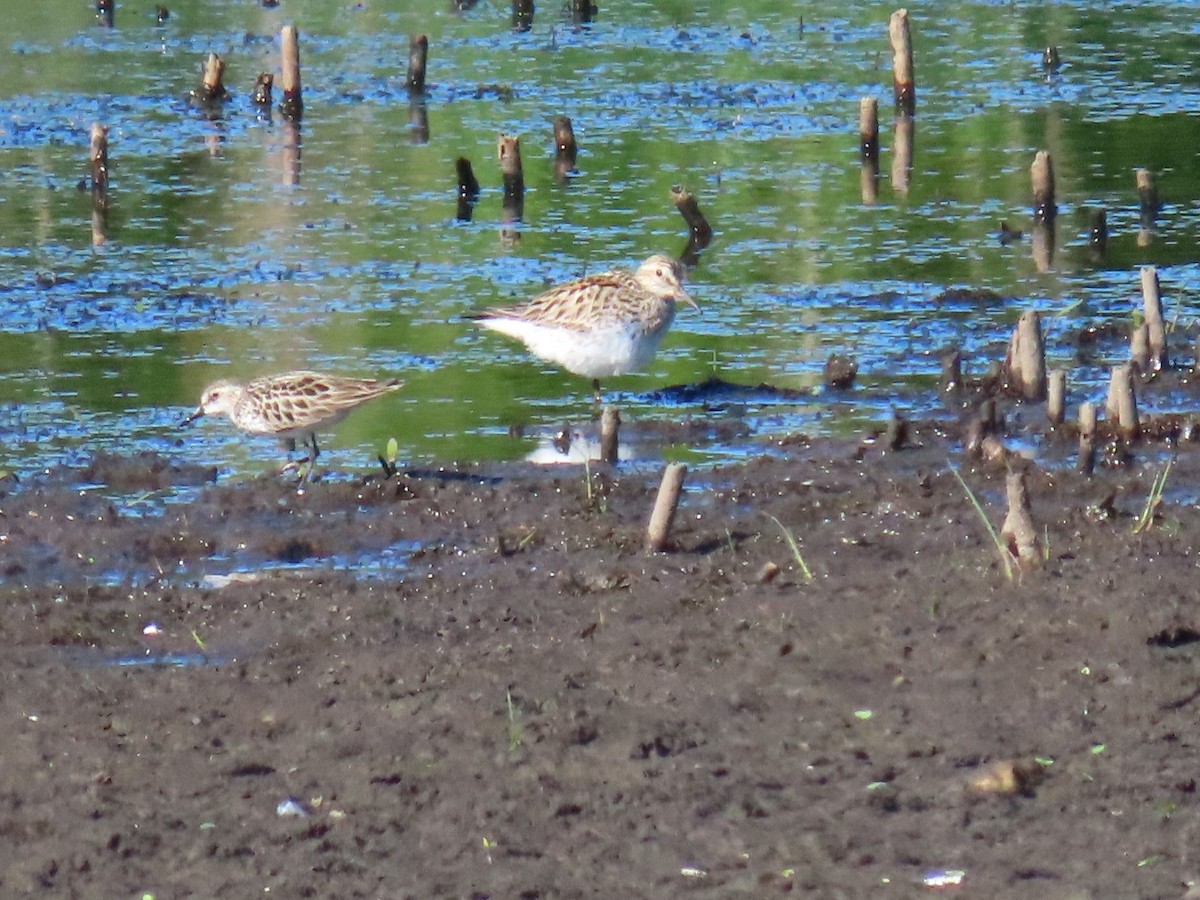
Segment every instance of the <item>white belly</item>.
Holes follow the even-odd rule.
[[[636,323],[583,332],[513,319],[492,319],[482,322],[489,328],[521,340],[535,356],[558,365],[575,374],[594,379],[605,378],[643,369],[648,366],[655,354],[664,329],[647,335]]]

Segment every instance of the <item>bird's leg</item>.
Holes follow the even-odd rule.
[[[299,469],[299,464],[290,458],[290,454],[294,453],[296,449],[296,443],[294,438],[282,438],[281,443],[289,457],[287,461],[280,471],[281,475],[290,471]]]
[[[597,407],[601,405],[602,401],[602,397],[600,381],[597,377],[593,381],[594,403]]]
[[[316,460],[319,454],[319,450],[314,432],[309,432],[309,438],[311,445],[311,453],[307,458],[304,470],[300,480],[302,484],[310,479],[314,468]]]

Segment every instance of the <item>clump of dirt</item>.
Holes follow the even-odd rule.
[[[1192,736],[1197,704],[1200,620],[1194,601],[1200,513],[1175,487],[1195,483],[1196,461],[1181,453],[1150,526],[1133,533],[1157,469],[1149,465],[1101,471],[1092,479],[1010,458],[1002,465],[963,463],[962,475],[996,526],[1003,518],[1005,466],[1023,467],[1045,558],[1008,582],[980,517],[946,464],[957,446],[936,429],[912,422],[902,450],[805,438],[740,466],[691,472],[667,553],[647,554],[642,540],[657,481],[644,467],[532,469],[522,465],[484,465],[306,485],[270,477],[230,486],[160,458],[102,458],[86,471],[62,470],[9,487],[0,498],[5,764],[0,770],[0,827],[8,852],[0,892],[74,895],[428,897],[734,896],[907,897],[950,882],[979,897],[1179,896],[1198,873],[1193,852],[1200,824]]]

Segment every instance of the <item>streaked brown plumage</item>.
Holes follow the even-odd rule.
[[[662,254],[648,258],[633,272],[619,270],[594,274],[550,289],[527,303],[490,309],[466,316],[484,327],[520,339],[534,355],[557,364],[574,373],[594,379],[598,391],[599,379],[642,369],[654,358],[659,342],[672,323],[678,301],[699,308],[681,285],[684,273],[681,263]]]
[[[293,371],[256,379],[244,384],[231,380],[220,380],[212,383],[203,390],[200,406],[181,423],[185,426],[201,416],[225,414],[242,431],[252,434],[274,436],[294,448],[295,438],[303,438],[306,446],[310,446],[309,469],[319,454],[315,431],[340,422],[351,410],[372,399],[400,388],[403,383],[398,380],[383,381],[342,377],[307,371]]]

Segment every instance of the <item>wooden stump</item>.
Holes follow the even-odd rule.
[[[1055,426],[1061,425],[1065,417],[1065,399],[1067,372],[1062,369],[1057,369],[1049,374],[1047,386],[1047,416],[1050,423]]]
[[[1008,472],[1006,479],[1006,493],[1008,504],[1008,511],[1000,532],[1001,536],[1005,541],[1012,556],[1024,567],[1032,567],[1040,564],[1042,560],[1038,544],[1037,533],[1033,521],[1024,472]]]
[[[681,494],[687,467],[680,463],[671,463],[665,469],[651,514],[646,536],[646,548],[653,552],[660,552],[665,548],[673,520]]]
[[[1080,405],[1079,412],[1079,456],[1077,469],[1082,473],[1089,476],[1094,472],[1096,426],[1097,418],[1095,405],[1090,402],[1085,402]]]
[[[533,0],[512,0],[512,31],[519,33],[524,33],[531,30],[535,11]]]
[[[915,115],[915,85],[909,19],[907,9],[900,9],[892,13],[889,22],[889,37],[893,52],[893,83],[895,106],[906,116]]]
[[[1040,400],[1045,398],[1047,385],[1044,343],[1040,323],[1040,316],[1036,310],[1027,310],[1019,319],[1011,339],[1005,362],[1005,369],[1010,387],[1026,400]]]
[[[1034,222],[1048,223],[1053,221],[1057,213],[1055,181],[1052,159],[1048,151],[1042,150],[1037,152],[1031,167],[1031,176]]]
[[[570,118],[562,114],[553,119],[553,132],[555,147],[555,157],[554,166],[556,180],[562,183],[566,181],[569,175],[576,171],[578,147]]]
[[[1140,274],[1145,322],[1148,333],[1149,364],[1156,373],[1169,366],[1169,362],[1165,332],[1165,325],[1160,294],[1160,286],[1156,268],[1151,266],[1142,267]]]
[[[619,457],[619,430],[620,418],[618,409],[613,406],[606,406],[602,412],[601,421],[600,457],[602,462],[612,465],[617,464]]]
[[[1136,439],[1139,433],[1139,426],[1132,366],[1128,364],[1112,368],[1108,395],[1106,405],[1106,416],[1116,422],[1118,430],[1125,439],[1131,441]]]
[[[294,25],[286,25],[281,32],[281,86],[283,93],[280,109],[285,118],[298,123],[303,118],[303,109],[298,32]]]
[[[428,55],[428,39],[426,35],[421,34],[410,37],[410,46],[409,59],[406,80],[406,87],[410,94],[419,94],[425,91],[427,61]]]

